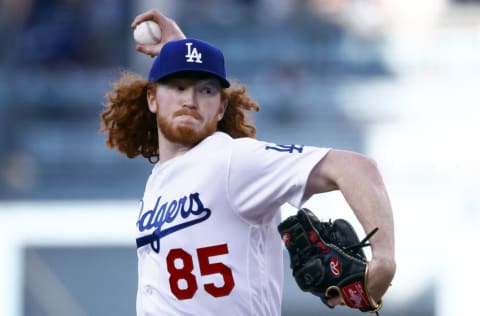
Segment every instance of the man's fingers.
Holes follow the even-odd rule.
[[[137,24],[138,24],[144,21],[152,19],[152,17],[154,14],[153,10],[150,10],[136,16],[133,21],[131,25],[132,28],[135,28]]]
[[[153,57],[157,56],[156,55],[150,47],[148,46],[137,44],[136,46],[136,50],[147,55],[148,55],[153,58]]]
[[[158,15],[161,13],[154,9],[152,9],[136,16],[133,21],[131,25],[132,29],[133,28],[138,24],[144,21],[149,20],[155,20],[156,22],[156,15]]]
[[[186,38],[182,31],[178,26],[175,21],[162,14],[162,13],[155,9],[150,10],[136,16],[133,21],[131,25],[133,29],[140,23],[149,20],[151,20],[159,24],[162,34],[159,43],[150,45],[143,45],[137,44],[136,49],[139,52],[143,53],[152,57],[158,55],[164,44],[169,41],[182,39]]]
[[[155,21],[158,24],[162,26],[168,18],[159,11],[155,9],[150,10],[136,16],[133,21],[131,25],[132,28],[134,28],[140,23],[144,21],[151,20]]]
[[[327,304],[328,305],[333,308],[338,305],[345,305],[341,296],[335,296],[337,297],[329,298],[328,297]]]

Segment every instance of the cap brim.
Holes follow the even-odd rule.
[[[198,73],[205,74],[211,76],[213,76],[219,80],[223,88],[229,88],[231,85],[229,81],[228,80],[213,72],[206,71],[194,69],[181,69],[175,71],[163,73],[162,75],[157,78],[155,78],[155,81],[157,81],[165,79],[171,76],[177,75],[181,75],[183,73]]]

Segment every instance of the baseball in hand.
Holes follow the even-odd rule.
[[[161,33],[160,26],[154,21],[149,20],[139,23],[135,28],[133,32],[133,36],[135,40],[138,44],[147,45],[151,45],[159,43],[161,38]]]

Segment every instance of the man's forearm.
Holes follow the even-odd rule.
[[[337,185],[367,234],[376,227],[380,228],[377,232],[370,240],[372,247],[372,255],[375,257],[388,257],[394,260],[394,227],[392,209],[388,194],[380,174],[375,163],[370,159],[360,156],[345,165],[344,176],[337,178]]]

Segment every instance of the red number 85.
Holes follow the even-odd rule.
[[[170,274],[169,281],[171,292],[180,300],[191,299],[198,289],[198,286],[195,275],[193,274],[194,264],[192,256],[187,252],[180,248],[176,248],[170,250],[166,258],[167,269]],[[223,285],[219,287],[212,283],[207,283],[203,285],[205,291],[214,297],[228,296],[235,286],[232,271],[229,267],[222,263],[210,263],[209,257],[228,254],[228,248],[226,244],[197,248],[197,254],[200,271],[201,276],[216,274],[222,275],[224,281]],[[175,265],[175,260],[181,260],[183,264],[179,269]],[[187,286],[181,289],[179,280],[185,280]]]

